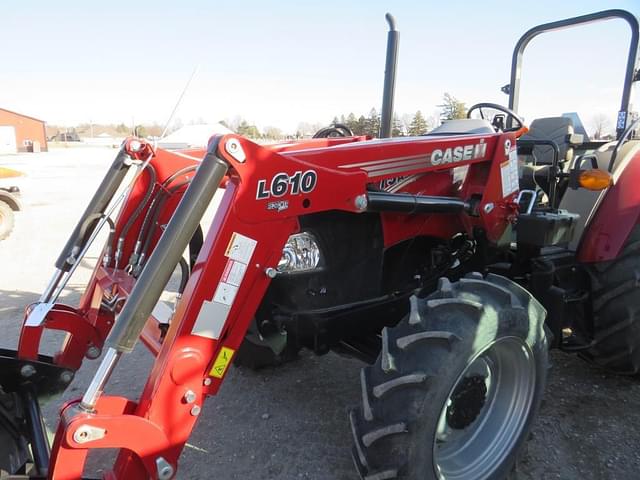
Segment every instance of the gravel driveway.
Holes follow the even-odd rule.
[[[199,422],[182,457],[178,479],[356,479],[350,456],[350,435],[346,413],[348,407],[359,402],[359,362],[332,354],[317,358],[307,352],[297,361],[280,368],[257,373],[235,368],[229,372],[219,394],[206,402]],[[550,381],[542,408],[518,470],[518,479],[640,479],[640,382],[605,374],[574,357],[554,352]],[[16,168],[29,174],[21,181],[25,211],[18,215],[15,230],[10,238],[0,243],[0,346],[13,348],[17,339],[23,306],[37,299],[51,275],[55,258],[115,154],[115,150],[94,148],[68,148],[41,154],[0,156],[0,165]],[[136,398],[153,360],[141,345],[121,361],[107,391]],[[57,421],[57,409],[64,399],[80,397],[98,363],[88,360],[63,398],[43,407],[47,423],[53,430]],[[63,300],[72,304],[77,301],[97,253],[93,251],[72,280]],[[90,468],[96,473],[107,459],[102,455],[91,462]],[[50,352],[55,348],[56,336],[45,338],[44,348]]]

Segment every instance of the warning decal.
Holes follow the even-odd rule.
[[[519,189],[518,168],[518,159],[517,150],[514,149],[509,152],[509,157],[507,161],[501,163],[501,175],[503,198],[506,197]]]
[[[225,256],[226,256],[233,260],[236,260],[245,264],[248,264],[255,249],[257,241],[238,233],[234,232],[232,236],[225,252]]]
[[[219,339],[236,297],[237,293],[247,271],[249,262],[257,245],[257,241],[234,231],[224,253],[228,259],[221,276],[212,299],[204,301],[192,329],[192,334],[213,339]]]
[[[209,372],[211,376],[221,379],[224,375],[229,364],[235,352],[233,349],[226,347],[222,347],[216,359],[210,372]]]
[[[246,264],[235,260],[229,259],[222,274],[221,281],[232,285],[239,286],[245,274],[247,268]]]
[[[221,281],[218,285],[212,301],[219,303],[229,306],[231,306],[235,298],[235,296],[238,290],[238,287],[234,285],[226,283]]]

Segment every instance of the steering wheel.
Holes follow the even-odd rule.
[[[318,138],[341,137],[350,137],[354,136],[354,135],[350,128],[342,123],[337,123],[321,129],[313,135],[314,139]]]
[[[522,130],[521,134],[526,133],[526,127],[523,119],[510,109],[501,105],[487,102],[478,103],[469,108],[467,114],[467,118],[471,118],[471,115],[474,110],[478,110],[482,119],[485,119],[482,109],[484,108],[497,110],[505,114],[506,117],[496,115],[493,119],[492,124],[497,131],[512,132],[518,132]],[[512,121],[505,122],[506,119],[515,120],[516,126],[514,126]]]

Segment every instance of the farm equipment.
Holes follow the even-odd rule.
[[[303,347],[322,355],[332,350],[360,358],[370,364],[361,370],[362,404],[350,412],[354,462],[362,479],[377,480],[397,478],[492,479],[508,476],[533,422],[545,388],[550,346],[573,352],[612,371],[632,375],[640,373],[640,256],[640,188],[640,142],[630,138],[636,124],[629,121],[629,96],[637,76],[638,21],[626,11],[611,10],[534,27],[521,38],[514,53],[508,107],[478,103],[470,112],[498,109],[491,122],[487,118],[450,121],[425,136],[375,139],[352,135],[342,126],[329,127],[314,139],[264,146],[234,134],[212,137],[206,150],[164,151],[134,137],[126,140],[57,260],[55,274],[39,301],[27,308],[17,351],[0,351],[0,469],[19,478],[81,479],[88,452],[98,449],[120,450],[105,479],[170,478],[207,397],[217,392],[233,361],[258,366],[285,361]],[[570,119],[538,118],[527,128],[517,114],[521,59],[527,43],[541,32],[613,18],[626,20],[632,33],[616,142],[586,141],[573,133]],[[115,365],[140,341],[157,357],[139,400],[103,394]],[[37,400],[64,391],[85,359],[102,356],[100,365],[83,397],[65,404],[50,451]],[[111,225],[102,256],[77,307],[59,303],[57,298],[101,227]],[[388,136],[393,102],[393,75],[398,34],[390,17],[382,136]],[[65,342],[54,358],[39,354],[39,344],[45,329],[67,332]],[[160,295],[175,271],[180,271],[179,299],[173,310],[158,308]],[[217,189],[225,190],[206,236],[199,224]],[[121,196],[116,193],[131,170],[134,178]]]
[[[0,167],[0,240],[7,238],[12,231],[15,223],[14,212],[20,211],[22,208],[19,198],[20,190],[18,186],[12,184],[13,182],[7,184],[8,179],[19,177],[24,173],[5,167]]]

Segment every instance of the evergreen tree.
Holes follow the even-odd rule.
[[[374,137],[378,137],[379,135],[381,120],[375,108],[372,108],[370,111],[369,116],[366,121],[366,134]]]
[[[246,120],[242,120],[240,124],[238,125],[237,130],[237,134],[250,138],[255,139],[260,138],[260,133],[255,125],[249,125]]]
[[[366,135],[367,129],[367,120],[362,114],[358,119],[356,123],[356,128],[353,132],[357,135]]]
[[[400,120],[396,115],[393,116],[392,131],[392,136],[394,137],[399,136],[403,136],[404,134],[401,121]]]
[[[421,112],[422,111],[417,111],[412,120],[407,133],[411,136],[420,135],[424,134],[428,129],[428,125],[424,117]]]
[[[357,134],[358,123],[356,118],[354,114],[353,113],[349,113],[349,114],[344,122],[349,129],[356,135],[360,134],[358,132]]]

